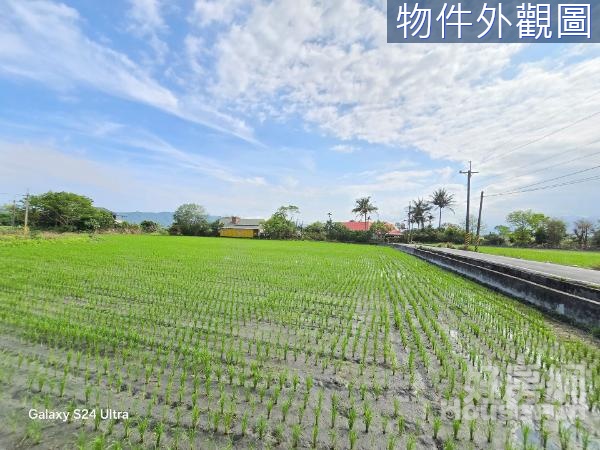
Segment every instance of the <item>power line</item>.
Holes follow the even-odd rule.
[[[548,189],[557,187],[570,185],[577,184],[589,181],[600,180],[600,174],[595,176],[589,177],[556,184],[553,185],[543,186],[536,188],[520,190],[511,191],[502,193],[490,194],[486,195],[486,197],[491,197],[509,195],[535,191]]]
[[[501,156],[505,156],[539,141],[565,130],[580,123],[590,119],[600,114],[600,111],[596,111],[596,112],[579,119],[551,132],[508,150],[507,152],[502,153],[494,155],[486,159],[484,164],[488,163]]]
[[[520,169],[528,167],[562,155],[563,154],[576,151],[600,142],[600,138],[586,144],[561,151],[560,153],[553,156],[543,158],[531,163],[524,164],[513,169],[508,169],[498,174],[492,175],[488,180],[497,178],[508,172],[517,171]],[[600,150],[588,155],[584,155],[576,158],[571,158],[567,161],[563,161],[531,171],[518,175],[512,178],[519,178],[534,173],[538,173],[568,163],[574,162],[583,159],[592,157],[600,154]]]
[[[580,106],[585,103],[590,99],[600,94],[600,90],[597,90],[590,95],[586,97],[577,105]],[[546,103],[549,100],[557,98],[555,95],[550,95],[539,102],[537,108]],[[551,116],[546,120],[549,121],[560,116],[563,112],[562,110],[557,113]],[[501,147],[512,142],[515,142],[516,139],[511,139],[504,142],[498,147]],[[492,155],[494,158],[497,157]]]
[[[519,187],[518,189],[528,188],[529,187],[547,183],[547,182],[552,181],[553,181],[564,178],[581,173],[587,172],[595,169],[600,168],[600,164],[592,167],[570,173],[556,177],[544,180],[538,182],[523,186]]]

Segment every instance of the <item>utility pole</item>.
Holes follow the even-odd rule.
[[[472,171],[472,163],[473,162],[469,161],[469,169],[465,171],[460,171],[459,174],[467,174],[467,205],[466,214],[465,245],[468,246],[470,242],[470,195],[471,179],[472,175],[479,172]]]
[[[28,226],[29,205],[29,190],[27,190],[26,196],[25,207],[24,226],[24,234],[28,234],[29,231]]]
[[[411,204],[409,201],[408,209],[407,226],[408,232],[407,243],[411,244]]]
[[[12,218],[11,223],[13,230],[15,226],[16,212],[16,199],[13,199],[12,212]]]
[[[481,191],[480,201],[478,217],[477,228],[476,238],[475,247],[475,252],[476,250],[477,252],[480,241],[480,234],[481,222],[482,208],[484,195],[484,191]]]

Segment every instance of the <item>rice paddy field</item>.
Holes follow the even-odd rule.
[[[481,246],[478,251],[485,253],[542,262],[548,262],[552,263],[600,270],[600,251],[556,250],[548,249],[535,249],[511,247],[497,247]]]
[[[4,242],[0,250],[0,448],[103,448],[244,449],[248,448],[389,449],[563,449],[600,449],[600,348],[597,341],[545,318],[538,311],[391,248],[342,244],[148,236],[103,236],[91,238]]]

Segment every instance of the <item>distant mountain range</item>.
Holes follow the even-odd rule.
[[[165,227],[169,227],[173,221],[173,212],[141,212],[138,211],[134,212],[116,212],[117,219],[131,223],[138,224],[145,220],[153,221]],[[220,218],[220,216],[216,216],[208,215],[208,221],[211,222]]]

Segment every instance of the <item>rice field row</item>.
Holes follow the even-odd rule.
[[[105,236],[88,240],[60,240],[0,246],[0,448],[341,448],[362,449],[471,448],[600,448],[600,349],[597,343],[549,321],[533,309],[397,251],[382,247],[323,243],[262,241],[150,236]]]

